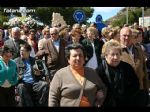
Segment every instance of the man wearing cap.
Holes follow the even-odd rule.
[[[15,50],[13,57],[12,56],[13,59],[18,57],[19,55],[19,45],[22,44],[27,43],[25,41],[20,39],[20,28],[18,27],[13,27],[11,30],[11,38],[10,38],[4,42],[4,45],[8,45],[9,46],[12,48],[13,48],[14,52]]]

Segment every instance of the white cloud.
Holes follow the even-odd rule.
[[[113,10],[117,10],[118,9],[119,10],[125,7],[91,7],[94,8],[94,12],[103,12],[104,14],[104,12],[108,13],[112,11]]]

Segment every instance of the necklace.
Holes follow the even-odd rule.
[[[81,85],[83,85],[84,79],[85,79],[84,76],[82,76],[78,74],[79,75],[77,80],[78,80]]]
[[[76,70],[71,68],[71,70],[73,74],[77,80],[82,86],[85,78],[84,77],[84,69],[80,69]]]

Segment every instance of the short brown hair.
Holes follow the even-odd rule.
[[[93,27],[91,27],[91,26],[87,28],[87,32],[88,31],[95,34],[95,36],[98,36],[98,32],[97,28]]]
[[[23,44],[20,44],[20,48],[23,47],[28,51],[31,51],[32,50],[31,46],[27,43]]]
[[[48,28],[44,28],[42,31],[42,34],[45,35],[45,32],[50,32]]]
[[[76,33],[81,34],[81,31],[79,30],[73,29],[72,28],[71,33],[70,35],[74,37],[76,36]]]
[[[8,45],[4,45],[1,49],[1,53],[2,57],[5,53],[12,53],[12,55],[14,51],[13,48],[12,48]]]

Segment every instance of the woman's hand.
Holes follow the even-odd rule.
[[[102,90],[98,90],[100,91],[97,91],[95,105],[97,107],[101,107],[105,99],[104,92]]]
[[[40,76],[41,74],[40,70],[36,68],[36,70],[34,67],[34,73],[36,76]]]

